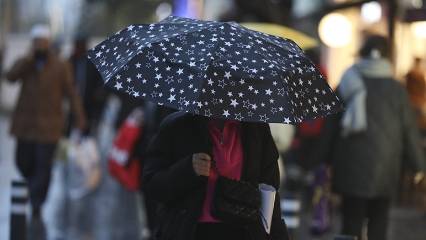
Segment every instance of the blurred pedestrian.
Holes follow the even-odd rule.
[[[426,132],[426,83],[425,74],[426,70],[422,66],[422,60],[419,58],[415,58],[413,66],[409,71],[406,76],[406,86],[410,99],[415,111],[417,117],[417,121],[419,125],[423,132]]]
[[[84,112],[87,118],[88,125],[85,134],[93,133],[96,129],[100,120],[101,116],[107,97],[107,93],[103,86],[103,82],[99,73],[91,62],[87,57],[86,53],[88,49],[87,44],[87,38],[79,34],[74,41],[74,46],[73,51],[69,60],[71,64],[77,90],[82,99]],[[68,128],[73,125],[71,121]],[[70,120],[74,119],[71,116]]]
[[[143,168],[145,159],[147,146],[157,132],[161,122],[164,118],[175,110],[163,106],[159,106],[152,102],[134,101],[129,101],[128,97],[122,95],[122,107],[119,111],[122,115],[133,108],[131,112],[123,122],[120,115],[118,120],[121,124],[118,130],[112,149],[110,150],[109,165],[110,172],[123,186],[132,191],[139,191],[142,185],[141,172]],[[156,224],[156,202],[148,195],[144,195],[138,203],[141,208],[144,206],[144,213],[146,217],[147,226],[150,233],[154,232]],[[144,236],[148,235],[144,231]],[[144,103],[143,108],[141,105]]]
[[[406,86],[411,102],[411,103],[416,115],[417,123],[421,131],[421,142],[423,146],[423,149],[426,153],[426,70],[422,64],[422,59],[418,57],[414,59],[414,63],[412,67],[409,71],[406,76]],[[405,179],[408,179],[403,186],[404,193],[411,193],[403,196],[408,196],[409,201],[415,200],[416,205],[420,205],[421,208],[424,212],[426,209],[426,188],[422,187],[426,185],[425,181],[422,182],[424,175],[420,174],[415,174],[415,182],[411,181],[412,177],[412,173],[406,173]]]
[[[17,139],[16,158],[16,164],[19,170],[28,182],[32,209],[32,217],[36,219],[40,217],[41,209],[47,195],[51,174],[52,160],[56,145],[63,132],[64,122],[64,113],[62,108],[63,98],[68,97],[76,120],[77,126],[80,130],[85,128],[85,120],[79,96],[73,85],[72,75],[69,65],[50,52],[51,35],[49,27],[45,25],[36,25],[31,29],[32,49],[28,54],[17,61],[6,75],[7,79],[14,82],[20,80],[22,87],[17,105],[13,114],[11,132]]]
[[[140,160],[140,164],[143,169],[145,162],[147,149],[154,136],[159,132],[160,124],[167,116],[176,111],[174,109],[163,106],[159,106],[152,102],[146,101],[144,105],[145,114],[144,131],[136,143],[134,147],[133,156]],[[156,210],[157,206],[156,202],[152,197],[148,195],[144,195],[143,200],[144,205],[146,209],[146,216],[149,228],[151,233],[154,233],[157,223],[156,214]],[[141,187],[142,185],[142,177],[141,180]]]
[[[397,188],[401,170],[401,166],[406,164],[416,171],[424,171],[425,167],[424,157],[419,140],[419,133],[409,101],[407,93],[401,84],[393,78],[392,66],[389,60],[389,43],[387,39],[381,36],[373,35],[368,37],[360,50],[360,59],[344,73],[337,90],[346,105],[346,111],[340,115],[331,117],[327,120],[321,148],[321,159],[330,159],[333,167],[333,188],[342,195],[343,234],[356,236],[361,240],[363,224],[368,218],[368,239],[381,240],[386,239],[388,217],[391,199]]]
[[[232,225],[213,216],[212,211],[214,191],[219,172],[229,178],[269,184],[279,189],[278,153],[273,141],[268,125],[261,123],[249,123],[230,120],[219,120],[180,112],[169,115],[163,122],[158,133],[149,146],[144,168],[144,180],[143,185],[146,195],[157,201],[159,205],[158,218],[158,227],[155,233],[155,239],[188,240],[230,239],[234,240],[243,239],[268,239],[281,240],[288,239],[285,225],[281,219],[280,203],[278,193],[275,199],[270,236],[267,236],[259,219],[258,223],[245,224],[238,222]]]

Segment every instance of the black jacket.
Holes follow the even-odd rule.
[[[316,156],[324,160],[331,161],[333,172],[333,186],[335,191],[342,194],[366,198],[391,197],[397,189],[402,165],[417,171],[424,171],[425,165],[419,133],[406,91],[396,80],[385,78],[369,78],[363,75],[363,80],[368,92],[366,104],[367,116],[367,127],[366,131],[343,137],[341,133],[341,120],[342,114],[332,116],[327,119],[325,130]]]
[[[211,153],[212,149],[207,124],[208,118],[179,112],[168,116],[163,122],[157,135],[150,144],[145,161],[143,187],[146,194],[160,203],[158,229],[155,234],[158,240],[193,240],[198,220],[201,212],[206,190],[207,178],[195,174],[192,165],[192,154],[202,152]],[[242,140],[244,157],[242,179],[253,182],[270,184],[279,190],[279,173],[277,160],[278,154],[267,124],[242,123]],[[259,240],[266,239],[283,240],[288,238],[286,227],[281,218],[280,201],[277,194],[275,205],[270,239],[266,234],[261,223],[250,226],[244,226],[247,231],[247,239]]]

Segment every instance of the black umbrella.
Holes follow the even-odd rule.
[[[234,22],[203,21],[171,16],[156,24],[131,25],[105,40],[89,52],[89,57],[97,67],[107,85],[119,91],[124,91],[135,98],[139,97],[180,110],[211,117],[216,117],[241,121],[253,121],[294,123],[330,114],[341,110],[341,105],[337,97],[314,65],[293,41],[250,30]]]

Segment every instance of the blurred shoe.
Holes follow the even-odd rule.
[[[33,208],[31,218],[34,220],[40,220],[41,218],[41,210],[38,206],[38,208]]]
[[[46,227],[44,223],[40,217],[36,218],[35,219],[33,215],[32,218],[30,222],[29,221],[28,232],[28,240],[47,240],[47,236]]]

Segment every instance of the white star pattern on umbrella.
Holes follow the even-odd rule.
[[[223,110],[223,116],[227,117],[226,118],[230,115],[228,110]]]
[[[169,102],[172,102],[176,100],[175,97],[175,95],[171,94],[170,95],[169,99],[168,97]]]
[[[145,97],[149,100],[185,111],[212,117],[221,117],[243,121],[252,121],[294,123],[336,112],[340,107],[339,101],[311,61],[305,57],[302,50],[293,42],[273,36],[249,30],[234,23],[225,23],[188,19],[176,17],[170,17],[156,24],[142,25],[131,25],[106,40],[89,52],[89,57],[99,70],[107,85],[119,91],[123,91],[134,97]]]
[[[122,83],[120,82],[116,82],[115,87],[116,90],[121,90],[119,89],[123,88]]]
[[[238,103],[239,104],[236,100],[237,99],[233,99],[232,98],[231,103],[230,105],[234,107],[234,108],[237,107]]]

